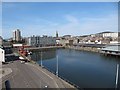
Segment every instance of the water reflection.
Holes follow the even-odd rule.
[[[114,88],[115,86],[115,82],[116,68],[116,64],[120,62],[119,58],[113,57],[109,57],[98,54],[100,53],[87,52],[83,51],[79,51],[67,49],[61,49],[57,50],[43,51],[43,65],[54,72],[55,74],[56,70],[56,52],[58,56],[59,68],[59,76],[61,76],[72,82],[77,85],[83,88]],[[36,60],[40,65],[41,55],[41,51],[33,52],[32,56],[31,56],[33,60]]]
[[[56,57],[56,50],[54,48],[53,50],[41,51],[34,51],[32,52],[31,59],[35,60],[36,61],[40,61],[41,59],[41,52],[42,52],[42,60],[44,60],[51,59]]]

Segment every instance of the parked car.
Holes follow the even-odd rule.
[[[25,63],[25,61],[21,61],[21,64]]]

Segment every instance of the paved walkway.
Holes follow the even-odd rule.
[[[2,89],[2,77],[4,77],[10,74],[11,72],[12,74],[12,69],[10,68],[0,68],[0,90]]]
[[[45,69],[42,68],[35,64],[29,63],[20,64],[22,63],[19,60],[18,61],[14,61],[13,63],[6,64],[8,65],[3,65],[3,68],[10,68],[12,69],[12,73],[11,73],[7,75],[2,78],[2,85],[4,89],[5,85],[4,84],[6,80],[9,80],[10,82],[11,88],[45,88],[45,86],[48,86],[50,88],[75,88],[69,84],[61,79],[60,79],[56,76]],[[9,69],[8,71],[10,71]]]
[[[1,68],[0,71],[0,79],[5,76],[11,73],[12,71],[12,69],[10,68]]]

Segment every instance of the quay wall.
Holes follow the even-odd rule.
[[[25,50],[32,51],[33,51],[36,50],[34,51],[39,50],[46,50],[55,49],[66,48],[63,46],[50,46],[48,47],[37,47],[25,48]]]
[[[113,51],[114,52],[108,51],[107,52],[103,51],[105,52],[101,51],[101,48],[93,47],[84,47],[78,46],[80,47],[72,46],[67,46],[64,48],[77,50],[84,51],[88,51],[92,52],[99,53],[102,55],[107,56],[115,56],[120,57],[120,53],[117,53]]]
[[[70,49],[80,50],[85,51],[98,52],[101,50],[95,47],[84,47],[78,46],[80,47],[72,46],[58,46],[60,47],[56,46],[57,47],[53,46],[55,47],[38,47],[28,48],[24,48],[29,51],[33,51],[36,50],[34,51],[39,50],[44,50],[57,49],[63,48]]]
[[[67,46],[64,48],[77,50],[87,51],[94,52],[98,52],[99,54],[100,50],[100,47],[99,49],[95,47],[79,47],[71,46]]]

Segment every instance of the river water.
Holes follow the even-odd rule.
[[[57,61],[56,54],[58,57],[58,65],[59,73],[58,71],[59,76],[61,76],[73,83],[81,87],[82,88],[113,88],[115,87],[116,71],[116,66],[118,62],[120,65],[120,58],[118,58],[111,56],[104,56],[98,53],[82,51],[67,49],[56,49],[58,50],[54,50],[42,51],[42,60],[43,66],[47,67],[49,69],[54,72],[56,72],[56,65]],[[37,61],[37,63],[41,64],[41,52],[39,51],[34,51],[32,55],[31,54],[31,58]]]

